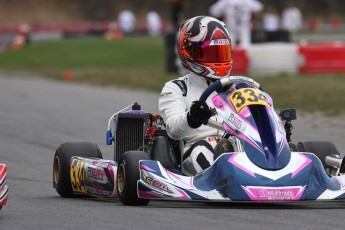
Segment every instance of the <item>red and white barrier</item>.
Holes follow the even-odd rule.
[[[233,61],[233,66],[231,72],[232,75],[247,75],[247,74],[249,70],[249,60],[246,49],[240,48],[234,48],[232,53]]]
[[[279,73],[296,73],[298,69],[298,57],[297,48],[295,44],[285,43],[265,43],[261,44],[255,44],[247,48],[247,50],[250,62],[249,69],[249,75],[273,75]]]
[[[304,74],[325,73],[345,73],[345,44],[337,43],[330,43],[326,44],[321,44],[299,45],[299,53],[303,58],[302,65],[299,66],[299,72]]]
[[[232,72],[233,75],[273,75],[281,73],[290,73],[294,74],[298,73],[309,74],[340,73],[345,73],[345,43],[309,44],[279,43],[267,43],[253,44],[247,48],[233,47],[233,60],[234,60]],[[108,22],[85,22],[83,23],[48,25],[33,25],[31,29],[30,38],[30,42],[37,42],[47,40],[57,40],[65,38],[67,33],[86,33],[93,30],[102,30],[106,31],[108,27]],[[18,26],[0,26],[0,34],[5,35],[18,33]]]
[[[345,43],[311,44],[276,43],[265,43],[263,44],[255,44],[245,49],[234,48],[233,54],[234,66],[232,73],[234,75],[273,75],[283,73],[289,73],[296,74],[296,73],[309,74],[345,73]]]

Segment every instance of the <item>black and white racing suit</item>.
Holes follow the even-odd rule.
[[[175,140],[183,140],[184,144],[184,152],[182,158],[182,170],[185,175],[194,175],[201,172],[212,164],[213,160],[213,149],[223,134],[223,131],[203,125],[196,129],[189,127],[187,120],[187,113],[193,101],[199,100],[200,96],[208,86],[206,79],[191,72],[191,73],[172,81],[167,82],[163,88],[159,100],[159,111],[160,115],[164,120],[167,127],[167,132],[170,137]],[[212,109],[213,105],[211,101],[212,95],[205,101]],[[214,116],[210,119],[217,120],[217,116]]]

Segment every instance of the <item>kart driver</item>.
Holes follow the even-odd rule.
[[[159,100],[159,112],[166,124],[168,136],[175,140],[183,140],[184,144],[184,152],[182,158],[182,172],[186,175],[194,175],[199,173],[210,166],[213,162],[214,148],[219,149],[219,144],[225,140],[224,138],[216,147],[224,132],[220,130],[203,125],[208,119],[217,120],[217,116],[212,116],[212,111],[208,105],[212,105],[211,101],[212,95],[207,99],[206,103],[202,103],[198,101],[201,95],[211,82],[229,76],[232,66],[232,57],[231,42],[228,31],[224,23],[212,17],[204,16],[198,16],[185,21],[179,29],[177,40],[177,47],[179,58],[183,66],[190,71],[188,74],[175,80],[168,81],[163,88]],[[225,151],[232,152],[233,148],[230,142],[225,142],[221,144]]]

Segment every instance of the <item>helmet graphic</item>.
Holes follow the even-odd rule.
[[[232,57],[231,42],[228,31],[224,23],[212,17],[204,16],[198,16],[188,20],[180,27],[177,42],[178,54],[183,66],[199,75],[206,77],[217,79],[224,77],[229,76],[232,66]]]

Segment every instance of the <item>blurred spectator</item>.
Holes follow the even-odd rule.
[[[269,32],[278,31],[280,28],[280,19],[278,14],[275,8],[273,7],[269,7],[267,11],[263,16],[263,28],[264,30]]]
[[[237,44],[237,41],[239,41],[240,46],[245,47],[249,46],[251,42],[251,27],[252,29],[251,21],[252,13],[260,11],[263,9],[263,4],[256,0],[219,0],[212,5],[209,10],[211,15],[218,18],[222,18],[227,26],[232,40],[233,44]]]
[[[129,10],[125,10],[119,13],[118,20],[120,28],[125,34],[131,33],[134,31],[136,22],[136,18],[134,14],[130,11]]]
[[[170,0],[171,19],[171,26],[169,26],[166,35],[165,33],[166,61],[166,71],[169,73],[176,73],[180,68],[184,69],[181,64],[177,55],[176,42],[176,38],[179,26],[183,23],[184,20],[183,15],[183,0]]]
[[[21,24],[18,28],[17,33],[14,37],[10,45],[9,46],[10,49],[15,50],[19,49],[23,47],[29,43],[29,37],[31,30],[31,29],[30,25],[23,23],[25,24]]]
[[[105,39],[110,40],[116,39],[120,39],[123,38],[123,34],[119,27],[120,26],[118,26],[116,21],[112,21],[114,22],[109,23],[108,28],[104,35]]]
[[[237,44],[238,34],[236,18],[236,6],[240,0],[218,0],[218,1],[211,5],[210,10],[209,8],[210,15],[211,15],[217,18],[222,21],[224,21],[228,29],[232,42],[233,45]]]
[[[171,18],[174,30],[177,30],[184,19],[183,18],[183,0],[171,0]]]
[[[282,28],[290,32],[295,32],[301,29],[303,25],[302,24],[302,16],[301,11],[290,2],[287,7],[283,12],[282,15]]]
[[[149,11],[146,16],[146,23],[148,34],[151,36],[156,36],[160,35],[161,31],[162,24],[161,19],[161,18],[157,12],[155,11]]]

